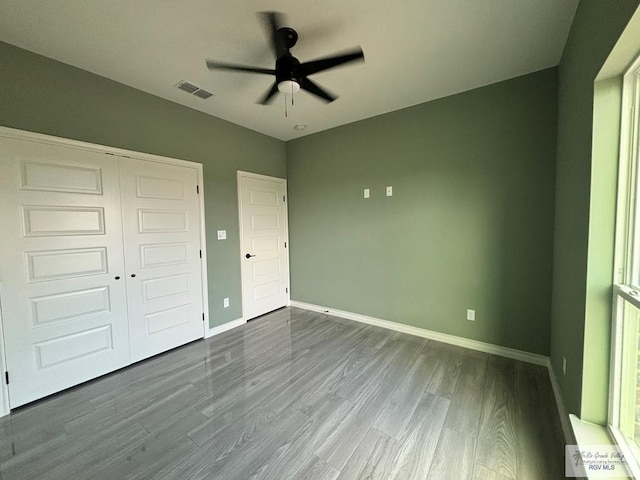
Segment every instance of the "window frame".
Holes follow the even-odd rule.
[[[636,444],[628,441],[621,427],[622,407],[625,401],[622,395],[626,388],[628,393],[630,379],[626,374],[625,361],[637,364],[638,332],[638,322],[634,320],[635,334],[633,339],[625,338],[625,302],[640,312],[640,179],[638,174],[640,159],[640,56],[632,64],[623,77],[617,202],[615,240],[610,371],[608,429],[628,461],[628,467],[635,478],[640,478],[640,450]],[[623,358],[623,351],[632,347],[632,343],[636,346],[634,358]]]

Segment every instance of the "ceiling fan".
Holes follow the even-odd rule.
[[[311,75],[347,63],[365,59],[362,49],[358,47],[344,53],[303,63],[291,55],[290,50],[296,43],[298,39],[298,34],[293,28],[283,26],[284,15],[277,12],[261,12],[260,14],[267,28],[270,44],[276,60],[275,69],[269,69],[207,60],[206,65],[210,69],[228,70],[271,75],[276,77],[272,86],[257,103],[264,105],[270,103],[278,92],[289,94],[295,93],[302,89],[318,97],[328,103],[338,98],[324,89],[307,77]]]

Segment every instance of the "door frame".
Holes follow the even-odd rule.
[[[243,220],[242,215],[242,197],[241,180],[243,177],[261,180],[274,181],[278,181],[283,182],[284,186],[285,194],[286,199],[284,203],[285,207],[284,223],[285,239],[287,246],[286,250],[287,266],[286,274],[287,290],[287,299],[286,306],[290,304],[291,293],[290,274],[290,259],[289,250],[290,244],[289,240],[288,217],[288,186],[286,178],[277,177],[260,174],[239,170],[237,170],[238,217],[239,225],[239,237],[241,276],[241,291],[242,315],[243,323],[250,319],[245,318],[245,300],[247,297],[244,286],[245,285],[244,278],[243,257],[243,252],[247,251],[244,244]]]
[[[202,253],[201,266],[203,322],[203,339],[209,329],[209,311],[206,239],[203,165],[200,163],[118,148],[32,132],[0,126],[0,137],[60,146],[121,157],[195,168],[197,172],[197,178],[199,193],[199,217],[200,239]],[[0,371],[3,377],[0,383],[0,417],[10,413],[9,404],[9,390],[4,380],[4,375],[6,364],[4,344],[5,340],[2,327],[2,300],[0,291]]]
[[[4,377],[6,369],[6,364],[3,329],[2,310],[2,304],[0,298],[0,372],[2,372],[2,377],[0,380],[0,417],[10,414],[9,399],[9,395],[8,386],[5,381]]]

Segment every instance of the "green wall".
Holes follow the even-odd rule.
[[[606,419],[606,407],[608,360],[604,351],[608,352],[610,312],[610,284],[612,277],[612,244],[615,191],[611,191],[611,169],[593,172],[607,177],[593,176],[595,200],[592,204],[592,150],[594,81],[600,68],[638,5],[638,0],[582,0],[579,5],[563,55],[559,69],[558,132],[554,245],[551,342],[551,360],[558,377],[568,411],[590,421],[601,423]],[[562,357],[567,357],[567,374],[562,374]],[[587,379],[588,384],[583,392],[583,378]],[[585,330],[586,321],[594,330]],[[584,370],[585,363],[591,367]],[[598,398],[585,398],[594,395]],[[589,407],[583,412],[583,406]]]
[[[556,136],[557,70],[553,68],[287,142],[292,299],[348,311],[541,354],[549,353],[550,312]],[[466,308],[476,309],[476,322],[466,321]],[[385,186],[393,186],[393,197],[385,197]],[[371,199],[363,199],[363,188],[371,188]]]
[[[62,137],[198,162],[204,164],[209,290],[210,325],[215,326],[242,317],[241,306],[240,257],[238,227],[236,169],[280,177],[285,177],[285,146],[283,142],[70,66],[0,42],[0,125]],[[227,229],[227,241],[216,241],[217,229]],[[229,296],[231,307],[223,309],[221,300]]]

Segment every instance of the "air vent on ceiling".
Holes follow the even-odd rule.
[[[213,94],[205,90],[201,89],[199,89],[193,93],[194,95],[203,99],[206,99],[212,96]]]
[[[192,93],[199,89],[198,88],[198,87],[186,81],[182,81],[176,85],[178,88],[189,93]]]
[[[207,99],[214,95],[212,93],[200,88],[192,83],[184,80],[175,85],[177,88],[194,95],[202,99]]]

